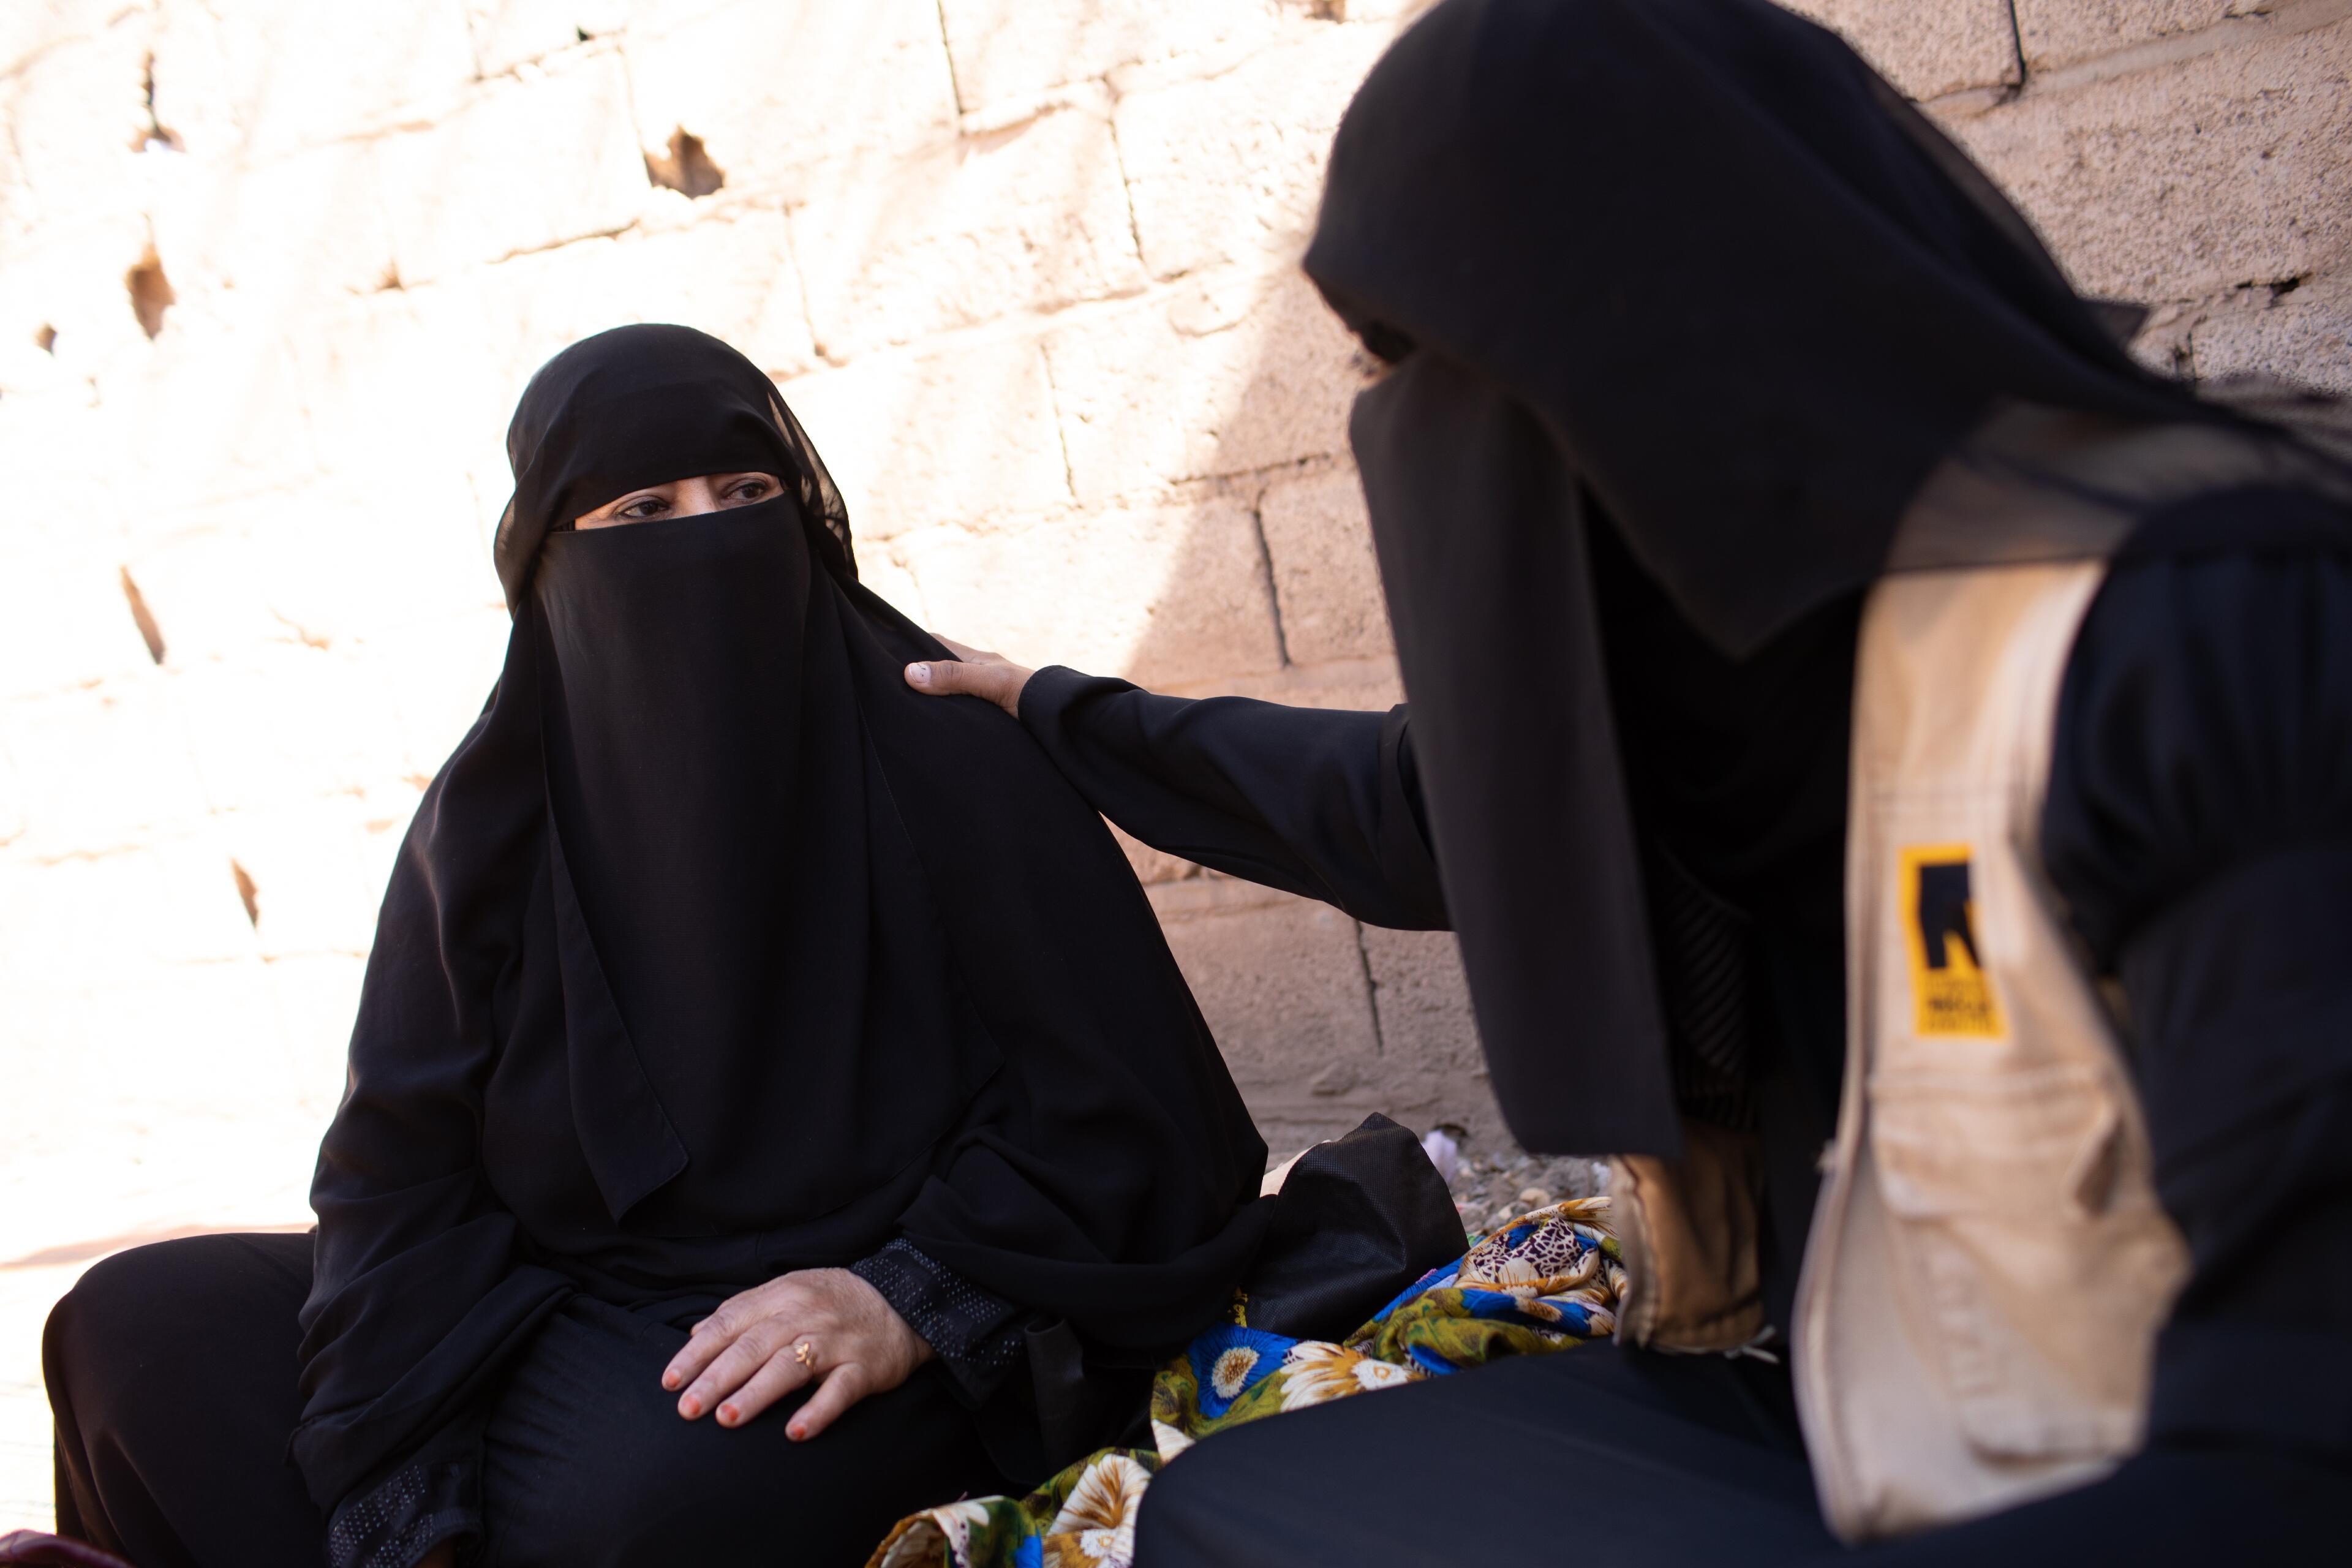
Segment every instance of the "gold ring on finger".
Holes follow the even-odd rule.
[[[793,1344],[793,1353],[799,1363],[806,1370],[814,1367],[814,1350],[813,1343],[805,1339]]]

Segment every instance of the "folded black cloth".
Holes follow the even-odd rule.
[[[1376,1112],[1349,1134],[1308,1150],[1292,1167],[1281,1189],[1266,1238],[1244,1281],[1249,1326],[1287,1338],[1339,1339],[1358,1327],[1426,1272],[1461,1256],[1466,1237],[1448,1188],[1412,1131]]]

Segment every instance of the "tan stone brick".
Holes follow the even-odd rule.
[[[2276,0],[2014,0],[2018,32],[2029,68],[2041,71],[2095,57],[2158,37],[2195,31],[2222,20],[2273,8]]]
[[[1293,42],[1255,56],[1218,79],[1129,92],[1117,104],[1116,123],[1145,263],[1155,277],[1168,278],[1230,261],[1255,263],[1297,257],[1312,227],[1333,132],[1356,89],[1390,39],[1382,28],[1324,26],[1309,29]]]
[[[698,137],[733,190],[770,189],[787,173],[850,151],[907,143],[950,133],[955,121],[955,100],[933,0],[864,0],[854,5],[815,0],[740,0],[660,31],[632,25],[624,41],[634,92],[638,139],[648,151],[664,148],[677,129]]]
[[[50,987],[103,992],[110,971],[118,974],[125,963],[154,965],[157,978],[181,966],[226,966],[255,956],[254,938],[237,898],[228,858],[206,825],[160,833],[147,842],[110,854],[10,868],[37,882],[40,900],[9,900],[0,910],[0,933],[9,944],[12,970],[32,957],[52,971]],[[119,1052],[126,1042],[107,1043]]]
[[[940,8],[961,108],[969,113],[1069,82],[1097,78],[1118,67],[1207,54],[1219,59],[1267,39],[1274,34],[1277,13],[1268,0],[1198,0],[1174,6],[1140,0],[940,0]]]
[[[0,540],[0,700],[58,691],[100,680],[137,678],[152,662],[132,620],[120,579],[121,545],[110,531],[79,529],[66,521],[73,513],[60,510],[58,523],[13,522]],[[11,830],[0,820],[0,843]]]
[[[1285,651],[1295,663],[1313,664],[1334,658],[1375,658],[1391,652],[1391,640],[1360,482],[1352,466],[1319,475],[1270,484],[1258,506],[1281,616]]]
[[[340,486],[320,486],[268,504],[249,505],[239,535],[241,577],[266,616],[257,641],[347,651],[356,642],[419,622],[434,622],[497,603],[500,593],[461,475],[439,463],[403,482],[397,493],[353,499]],[[224,583],[224,562],[205,568],[214,585]]]
[[[88,476],[110,476],[121,468],[125,453],[119,440],[102,429],[112,410],[107,399],[143,374],[156,355],[131,310],[122,273],[143,255],[145,237],[135,216],[115,215],[76,224],[44,226],[33,247],[0,267],[0,385],[19,401],[0,424],[0,452],[47,453],[47,460],[14,470],[37,475],[68,459],[101,465],[81,470]],[[45,398],[55,416],[35,416],[31,398]]]
[[[1319,11],[1327,10],[1332,18],[1350,24],[1389,24],[1391,32],[1398,31],[1434,5],[1438,0],[1309,0],[1309,4]]]
[[[1382,1109],[1376,1032],[1353,921],[1326,906],[1220,879],[1158,885],[1151,891],[1171,949],[1270,1147],[1276,1154],[1352,1128],[1370,1111]]]
[[[10,263],[30,247],[42,218],[11,136],[0,133],[0,267]],[[5,116],[0,114],[0,131],[5,131]]]
[[[443,628],[473,614],[506,617],[464,486],[447,472],[425,472],[392,493],[356,497],[341,487],[324,486],[159,519],[168,531],[124,552],[142,598],[168,648],[166,668],[173,672],[239,666],[288,650],[331,655],[327,664],[360,701],[384,707],[381,663],[352,664],[352,658],[373,643],[415,627]],[[249,693],[256,707],[268,707],[265,685]],[[478,707],[486,679],[468,694]],[[387,777],[403,770],[389,761]]]
[[[1045,340],[1072,480],[1079,499],[1088,501],[1157,489],[1189,479],[1251,470],[1346,451],[1346,419],[1358,384],[1355,341],[1304,279],[1288,274],[1269,281],[1244,279],[1150,300],[1056,331]]]
[[[0,10],[0,75],[15,74],[36,57],[77,41],[98,35],[123,17],[124,8],[120,0],[18,0]]]
[[[286,1062],[293,1083],[289,1108],[316,1119],[320,1134],[340,1102],[345,1086],[348,1049],[364,976],[364,958],[339,952],[280,953],[268,959],[266,971],[269,992],[284,1033]],[[407,825],[404,820],[391,835],[395,844]]]
[[[480,290],[487,312],[507,338],[500,353],[518,390],[538,366],[571,342],[617,325],[663,321],[696,327],[729,342],[772,375],[791,376],[820,363],[810,331],[786,217],[773,206],[736,204],[712,211],[684,228],[583,241],[499,264],[467,283]]]
[[[461,110],[430,129],[387,138],[379,148],[395,259],[403,283],[413,284],[448,275],[466,266],[623,228],[635,221],[647,204],[650,186],[628,125],[629,85],[617,55],[608,51],[588,56],[539,82],[489,84]]]
[[[287,340],[312,447],[323,472],[341,475],[377,472],[386,454],[399,454],[407,467],[401,483],[425,506],[451,504],[438,487],[467,477],[478,481],[475,508],[501,506],[509,486],[502,439],[516,400],[537,361],[527,361],[520,342],[541,305],[560,309],[553,301],[500,298],[495,311],[478,272],[467,283],[381,291],[347,298],[329,311],[316,311]],[[366,507],[382,490],[373,488],[352,495],[348,504]]]
[[[841,487],[858,538],[884,539],[915,528],[1012,514],[1038,513],[1067,503],[1069,492],[1044,356],[1034,340],[1012,339],[956,345],[932,353],[874,356],[846,368],[793,379],[782,389]]]
[[[317,1120],[285,1115],[285,1050],[262,964],[215,844],[192,841],[160,845],[134,855],[43,868],[30,945],[10,940],[16,960],[0,977],[12,999],[10,1095],[0,1099],[14,1178],[21,1179],[26,1158],[53,1187],[38,1214],[27,1216],[21,1202],[0,1200],[8,1254],[30,1250],[27,1220],[55,1225],[40,1241],[88,1240],[142,1228],[141,1222],[188,1223],[188,1210],[217,1203],[230,1211],[205,1217],[234,1223],[239,1197],[275,1187],[288,1205],[265,1217],[293,1218],[317,1140]],[[215,921],[242,950],[187,957],[196,912],[177,895],[203,887]],[[127,987],[121,977],[136,964],[149,983]],[[289,1120],[305,1121],[308,1136],[280,1137]]]
[[[942,528],[907,537],[902,545],[937,630],[967,643],[996,649],[1025,663],[1058,663],[1160,686],[1280,664],[1253,518],[1242,499],[1211,496],[1192,503],[1141,505],[1085,513],[1014,530],[983,532]]]
[[[2352,22],[2189,58],[2173,68],[2085,82],[2044,93],[2030,90],[2013,103],[1948,127],[2024,207],[2083,289],[2095,293],[2148,300],[2200,298],[2248,281],[2275,281],[2321,270],[2346,255],[2349,233],[2342,217],[2352,199],[2352,142],[2340,131],[2352,118]]]
[[[202,820],[206,809],[202,778],[195,773],[168,675],[150,668],[143,677],[11,700],[5,740],[15,786],[11,806],[23,826],[8,849],[42,864],[110,856],[128,850],[166,831],[184,831]],[[0,909],[15,910],[26,895],[11,893]]]
[[[414,623],[359,638],[349,653],[370,689],[370,701],[394,715],[393,733],[401,747],[400,772],[394,779],[370,779],[365,786],[376,813],[370,820],[391,819],[394,826],[404,823],[419,794],[441,768],[479,715],[502,668],[511,625],[492,582],[489,605],[464,614]],[[478,576],[488,579],[488,554],[482,551]]]
[[[153,344],[142,345],[137,374],[103,383],[107,421],[115,438],[139,459],[121,477],[121,499],[130,510],[124,521],[134,541],[172,510],[304,482],[315,472],[315,460],[292,362],[282,341],[215,321],[184,318],[170,321]]]
[[[318,4],[316,0],[241,0],[235,5],[210,5],[205,0],[158,0],[152,34],[156,116],[196,154],[252,160],[444,111],[457,103],[477,74],[461,0],[406,0],[397,5]]]
[[[1075,302],[1141,290],[1145,283],[1110,126],[1092,114],[1065,110],[1007,130],[896,156],[866,153],[814,171],[793,221],[797,250],[806,274],[810,313],[824,353],[835,360],[1016,311],[1054,310]]]
[[[173,178],[158,184],[149,208],[155,247],[183,309],[205,308],[236,321],[241,330],[285,331],[304,312],[382,287],[397,276],[376,144],[346,141],[270,159],[250,167],[235,161],[163,153],[146,155],[173,161]]]
[[[33,223],[56,223],[105,211],[139,207],[157,157],[135,151],[134,142],[146,120],[143,93],[144,37],[141,29],[125,25],[56,40],[11,77],[0,79],[0,111],[10,149],[13,178],[23,183],[7,199]]]
[[[373,942],[378,910],[410,812],[387,809],[384,800],[368,795],[335,795],[275,805],[265,810],[224,813],[215,829],[253,892],[253,938],[265,960],[310,956],[364,957]]]
[[[1906,96],[1924,100],[1957,90],[2015,83],[2020,78],[2009,0],[1785,0],[1789,7],[1833,28]]]
[[[570,48],[586,40],[615,34],[632,21],[630,0],[466,0],[466,14],[479,71],[486,76],[499,74]]]
[[[1295,706],[1384,711],[1405,699],[1393,656],[1374,658],[1335,660],[1315,665],[1291,665],[1276,671],[1234,673],[1198,682],[1168,683],[1161,689],[1179,696],[1235,695]]]
[[[2189,331],[2194,371],[2202,379],[2253,372],[2276,375],[2352,396],[2352,281],[2339,275],[2320,279],[2278,295],[2266,286],[2240,291],[2204,313]]]
[[[1466,1129],[1474,1140],[1488,1141],[1504,1133],[1500,1113],[1494,1099],[1454,939],[1451,932],[1397,931],[1365,926],[1362,936],[1381,1033],[1383,1073],[1394,1087],[1399,1117],[1422,1131],[1444,1122]]]
[[[389,694],[355,677],[356,661],[339,653],[295,645],[261,645],[221,659],[171,672],[170,702],[212,809],[224,813],[295,810],[304,802],[341,794],[364,799],[372,789],[391,789],[405,769],[405,751]]]

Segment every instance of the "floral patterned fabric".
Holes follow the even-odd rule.
[[[871,1556],[867,1568],[1130,1568],[1138,1507],[1154,1472],[1192,1445],[1228,1427],[1323,1403],[1466,1370],[1506,1356],[1552,1352],[1613,1333],[1622,1273],[1618,1247],[1606,1224],[1607,1197],[1566,1202],[1520,1216],[1472,1242],[1463,1258],[1423,1277],[1343,1342],[1294,1340],[1249,1327],[1246,1297],[1237,1299],[1232,1321],[1202,1333],[1155,1377],[1150,1406],[1154,1449],[1105,1449],[1069,1467],[1025,1498],[986,1497],[933,1508],[901,1521]]]

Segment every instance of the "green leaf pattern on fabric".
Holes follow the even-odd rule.
[[[1237,1298],[1231,1321],[1203,1333],[1156,1375],[1150,1403],[1155,1449],[1104,1449],[1066,1468],[1027,1497],[974,1499],[925,1510],[899,1522],[869,1559],[868,1568],[1130,1568],[1137,1510],[1155,1471],[1189,1447],[1229,1427],[1338,1399],[1466,1371],[1505,1356],[1551,1353],[1612,1333],[1624,1276],[1618,1244],[1607,1226],[1607,1197],[1567,1201],[1516,1218],[1471,1242],[1464,1257],[1423,1277],[1343,1342],[1292,1340],[1249,1327],[1247,1298]]]

